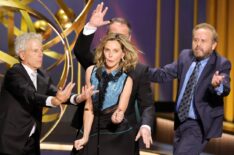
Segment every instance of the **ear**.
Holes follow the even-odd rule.
[[[121,59],[122,57],[123,59],[125,55],[125,51],[124,53],[123,51]]]
[[[212,50],[216,50],[215,49],[217,45],[217,42],[214,42],[212,45]]]
[[[128,39],[130,42],[131,40],[131,34],[129,34]]]
[[[25,59],[25,55],[23,51],[19,51],[19,56],[22,61]]]

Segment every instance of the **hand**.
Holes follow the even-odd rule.
[[[96,27],[96,28],[110,23],[110,21],[104,21],[104,17],[108,9],[108,7],[105,7],[104,11],[103,8],[104,3],[103,2],[99,4],[98,4],[96,8],[93,12],[90,19],[88,24],[90,24],[88,25],[92,27]]]
[[[135,141],[138,141],[141,136],[143,140],[143,144],[144,143],[146,148],[150,148],[150,144],[151,145],[153,141],[152,142],[151,131],[146,127],[141,127],[138,132],[137,137],[136,135]]]
[[[77,149],[75,150],[79,150],[83,149],[84,145],[89,141],[83,137],[84,138],[82,138],[78,140],[74,141],[74,147]]]
[[[117,109],[112,115],[111,119],[114,124],[116,124],[121,123],[124,117],[124,113],[121,109]]]
[[[220,86],[220,85],[223,81],[225,77],[224,75],[220,75],[219,72],[220,71],[216,71],[212,78],[212,79],[211,83],[214,88],[215,88],[219,86]]]
[[[86,85],[82,87],[82,91],[81,94],[76,97],[76,103],[80,103],[86,100],[92,96],[94,94],[100,92],[98,90],[94,90],[94,86],[88,86]]]
[[[52,97],[51,104],[54,106],[58,106],[62,104],[62,102],[55,97]]]
[[[66,102],[70,97],[71,93],[72,90],[75,85],[76,84],[71,82],[62,90],[61,86],[57,92],[56,96],[55,96],[57,100],[58,100],[62,103]]]

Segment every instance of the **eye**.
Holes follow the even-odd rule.
[[[193,41],[194,42],[198,42],[198,39],[194,38]]]

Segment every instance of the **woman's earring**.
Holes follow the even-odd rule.
[[[121,58],[122,62],[124,62],[125,61],[124,57]]]

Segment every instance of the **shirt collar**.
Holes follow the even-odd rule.
[[[38,72],[31,69],[31,68],[26,65],[22,63],[21,63],[25,69],[29,76],[32,76],[30,75],[34,74]]]

